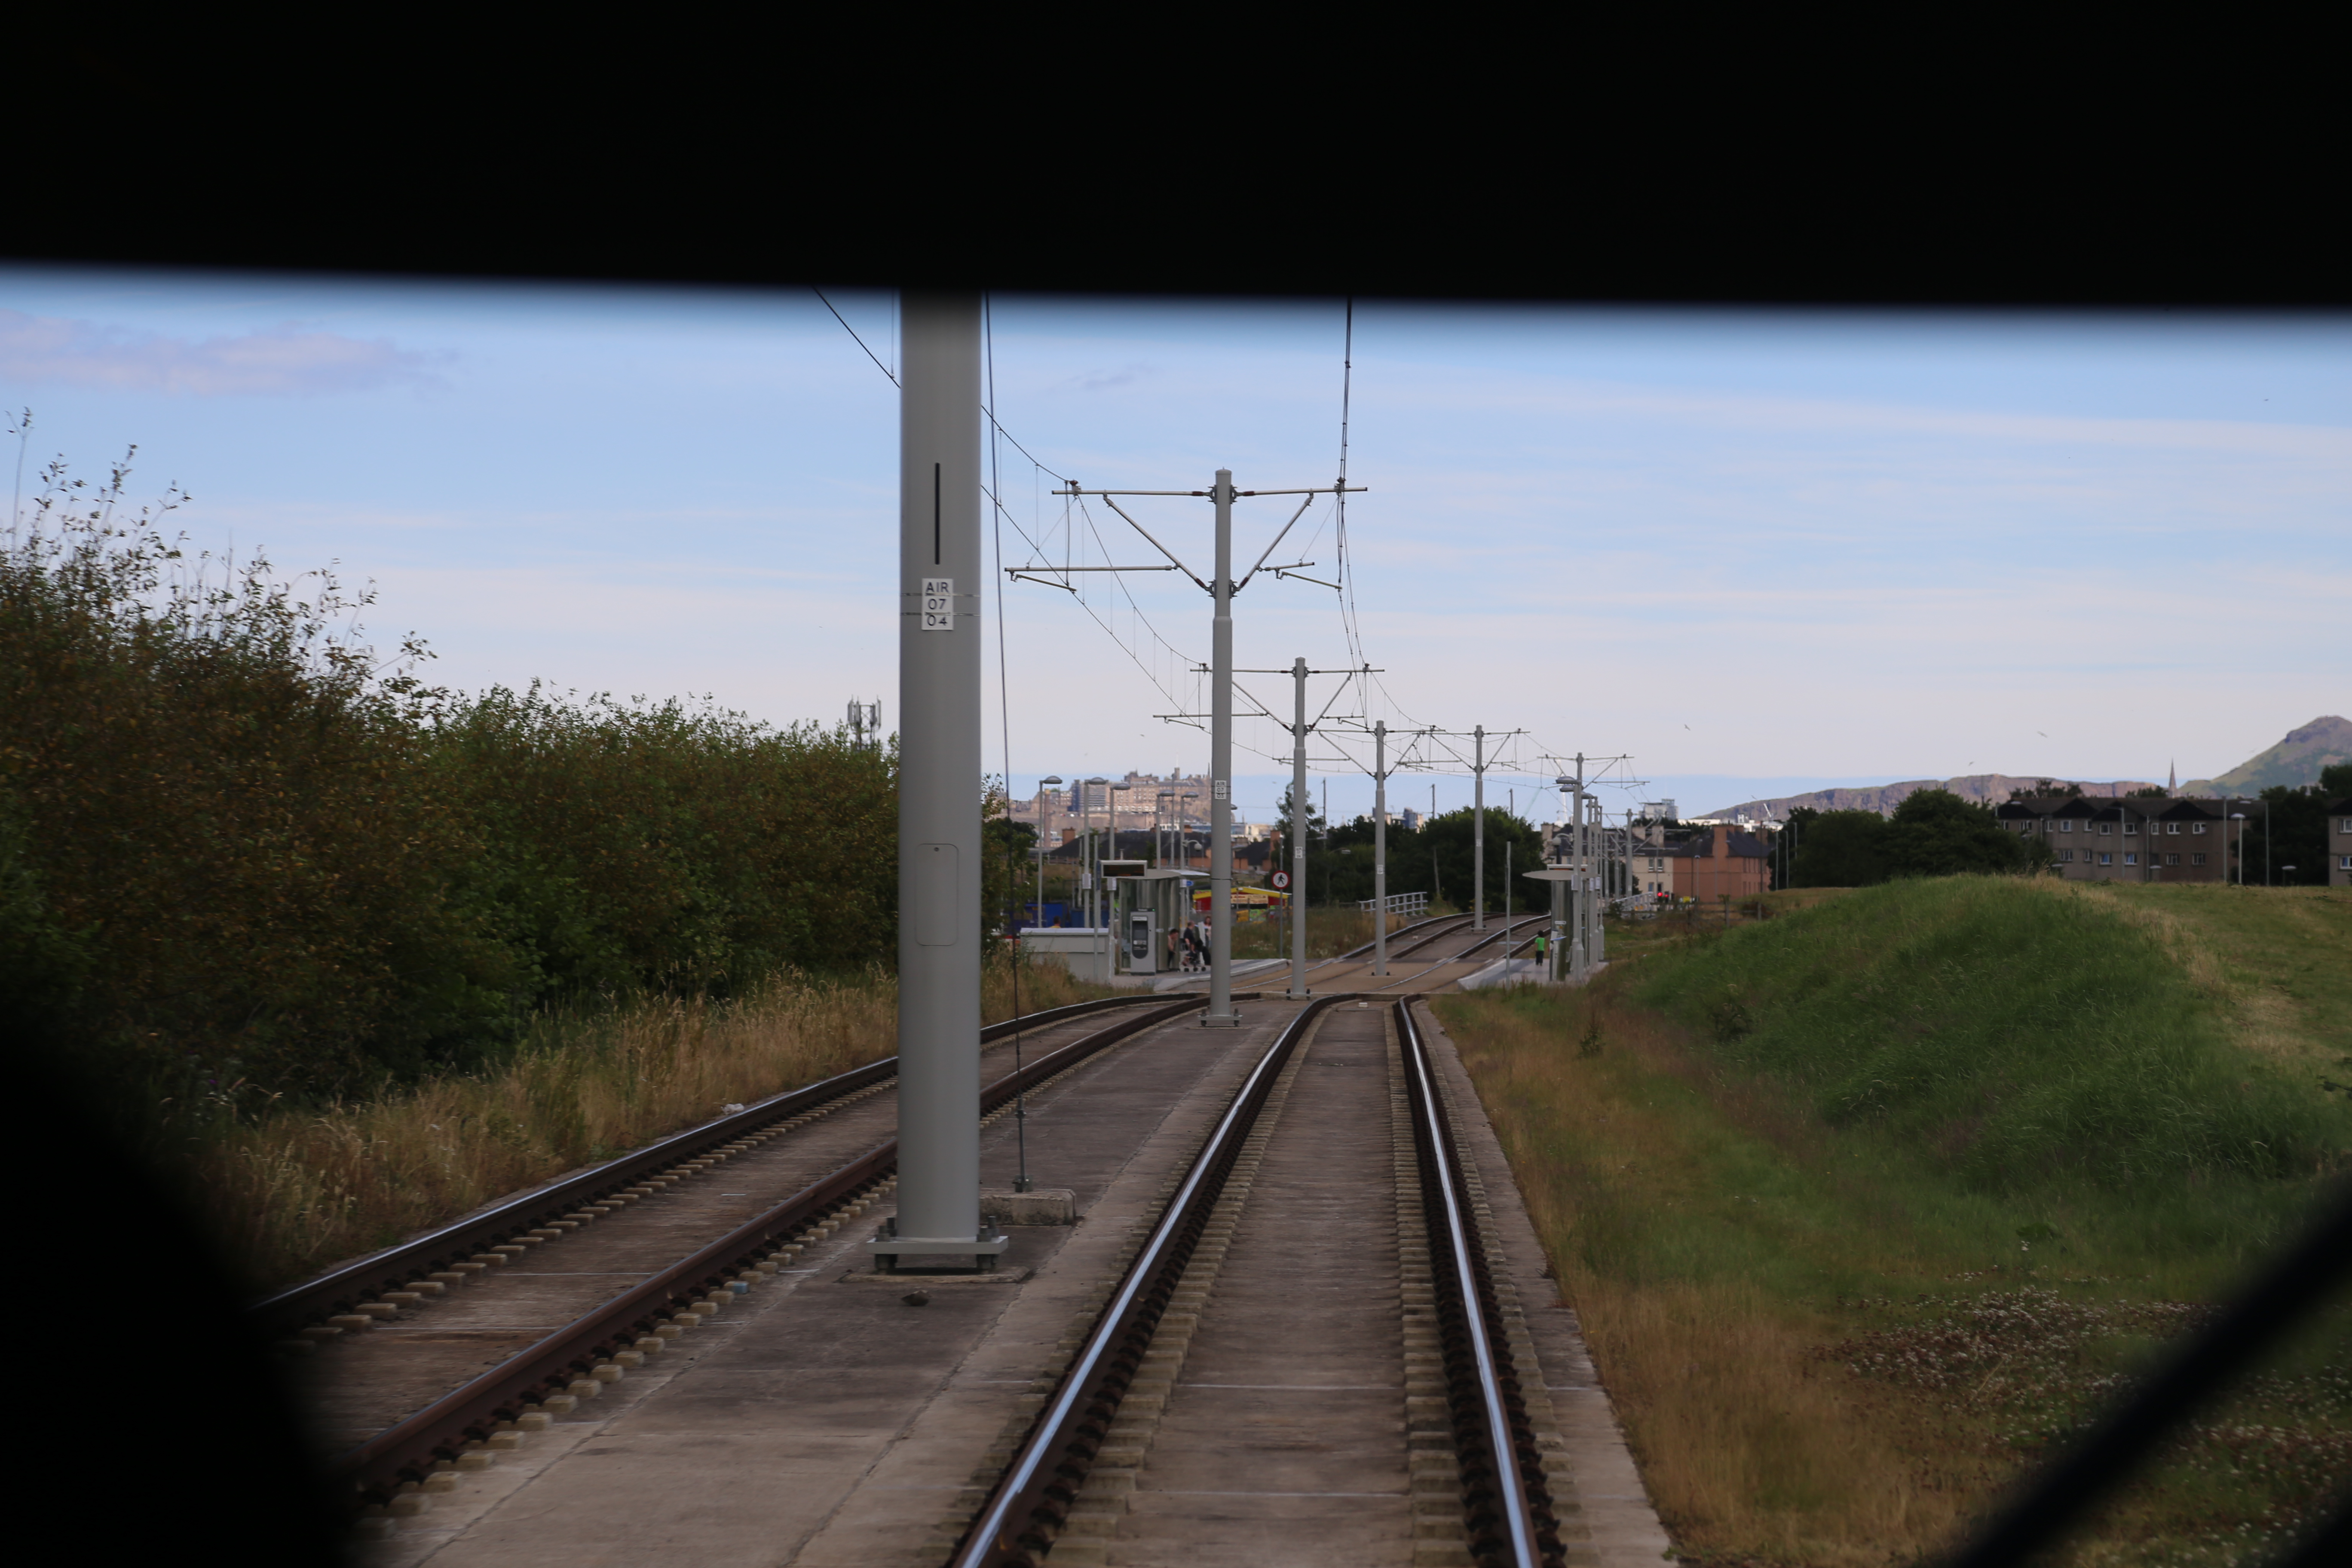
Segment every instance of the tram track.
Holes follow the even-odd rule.
[[[1391,944],[1408,938],[1407,946],[1391,948],[1390,958],[1402,957],[1463,928],[1475,917],[1468,914],[1429,917],[1388,934]],[[1374,952],[1378,945],[1377,939],[1336,955],[1309,963],[1305,971],[1310,975],[1328,968],[1355,963]],[[1183,984],[1207,984],[1206,972],[1195,972],[1185,978]],[[1276,973],[1270,969],[1253,972],[1261,975]],[[1277,958],[1272,962],[1286,965],[1286,960]]]
[[[301,1370],[312,1373],[319,1425],[339,1446],[327,1468],[363,1523],[386,1530],[541,1432],[597,1420],[589,1404],[636,1369],[667,1368],[689,1334],[688,1364],[707,1350],[696,1330],[776,1276],[841,1267],[844,1226],[890,1194],[897,1156],[887,1060],[770,1100],[541,1189],[271,1299],[281,1324],[303,1303],[313,1315]],[[1297,1138],[1279,1140],[1280,1107],[1297,1088],[1303,1049],[1324,1034],[1381,1061],[1396,1112],[1395,1191],[1385,1220],[1387,1260],[1356,1282],[1369,1297],[1391,1301],[1391,1380],[1419,1409],[1399,1429],[1391,1454],[1355,1459],[1397,1470],[1394,1508],[1413,1510],[1400,1526],[1423,1542],[1413,1563],[1551,1563],[1541,1466],[1528,1471],[1509,1347],[1496,1335],[1471,1254],[1475,1221],[1460,1213],[1476,1179],[1427,1127],[1409,1133],[1410,1110],[1425,1124],[1439,1100],[1406,1005],[1383,994],[1515,937],[1527,921],[1508,922],[1379,990],[1334,992],[1259,1026],[1280,1033],[1264,1058],[1233,1058],[1233,1072],[1248,1075],[1199,1154],[1181,1161],[1161,1215],[1102,1321],[1125,1314],[1109,1357],[1061,1380],[1100,1402],[1104,1370],[1119,1371],[1120,1336],[1165,1359],[1165,1300],[1133,1284],[1192,1268],[1198,1247],[1168,1247],[1168,1216],[1211,1215],[1229,1230],[1251,1184],[1226,1181],[1240,1163],[1298,1161]],[[982,1091],[983,1121],[1110,1046],[1196,1014],[1196,994],[1118,997],[1021,1019],[1017,1033],[1034,1057]],[[372,1283],[387,1310],[365,1314],[368,1329],[315,1319]],[[1403,949],[1421,953],[1473,935],[1457,916]],[[1215,1302],[1256,1287],[1195,1277],[1184,1289]],[[502,1231],[468,1273],[430,1267]],[[1054,1549],[1057,1563],[1101,1561],[1076,1538]],[[1070,1482],[1067,1445],[1048,1468],[1049,1484]],[[982,1561],[1037,1562],[1014,1533],[1014,1548]],[[1324,1121],[1319,1073],[1308,1122]],[[991,1028],[1000,1058],[1013,1025]],[[592,1199],[610,1216],[590,1230]],[[939,1550],[962,1527],[948,1522]]]
[[[294,1350],[331,1341],[438,1295],[650,1194],[640,1187],[717,1163],[748,1136],[766,1137],[895,1082],[898,1058],[894,1056],[776,1096],[580,1172],[263,1298],[247,1308],[248,1322]],[[981,1032],[983,1046],[1056,1026],[1099,1011],[1151,1004],[1158,996],[1122,996],[1081,1003],[988,1026]]]
[[[1591,1560],[1576,1510],[1552,1496],[1560,1468],[1533,1348],[1482,1227],[1483,1190],[1408,996],[1380,1008],[1365,994],[1333,993],[1302,1006],[1248,1073],[1147,1233],[946,1561],[953,1568],[1103,1563],[1113,1548],[1153,1561],[1248,1555],[1254,1560],[1460,1562],[1528,1568]]]
[[[350,1436],[325,1464],[354,1512],[397,1516],[423,1506],[420,1495],[446,1489],[666,1350],[883,1196],[896,1180],[890,1089],[895,1058],[795,1090],[572,1177],[266,1300],[252,1310],[264,1324],[315,1317],[302,1360],[314,1419],[329,1440]],[[1128,1038],[1196,1011],[1196,998],[1108,998],[991,1026],[995,1044],[1016,1038],[1040,1052],[982,1089],[983,1118]],[[637,1204],[726,1165],[737,1192]],[[593,1240],[575,1238],[597,1210],[627,1215]],[[570,1268],[531,1268],[560,1241]],[[764,1184],[781,1202],[730,1205]],[[1115,1022],[1088,1029],[1091,1014],[1117,1010]],[[331,1312],[356,1299],[377,1311]],[[496,1319],[562,1319],[537,1326]],[[472,1310],[432,1310],[437,1299]]]
[[[1512,937],[1515,932],[1547,920],[1547,916],[1527,916],[1507,923],[1449,956],[1425,963],[1414,973],[1381,985],[1363,987],[1366,994],[1376,994],[1421,982],[1438,970],[1452,964],[1462,963],[1494,942]],[[1370,980],[1378,976],[1365,975],[1362,979]]]

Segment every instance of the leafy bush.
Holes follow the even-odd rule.
[[[469,857],[475,839],[457,805],[429,786],[425,736],[433,699],[409,670],[422,650],[408,644],[386,668],[328,627],[366,604],[324,575],[281,584],[264,562],[188,561],[159,533],[152,510],[125,516],[122,468],[88,494],[54,465],[35,501],[33,528],[10,537],[0,563],[0,815],[16,822],[6,874],[16,889],[11,946],[44,952],[37,980],[55,1020],[72,1033],[163,1066],[282,1078],[347,1072],[364,1060],[405,1068],[497,1027],[509,1011],[514,965],[459,899],[446,870]]]
[[[131,512],[121,464],[94,488],[53,465],[0,560],[0,1004],[110,1071],[128,1067],[178,1096],[250,1080],[276,1089],[341,1087],[476,1061],[508,1046],[536,1005],[553,997],[655,989],[698,995],[739,993],[779,970],[855,971],[895,958],[895,757],[806,725],[779,731],[709,706],[558,700],[538,688],[460,699],[421,681],[426,650],[412,637],[382,660],[350,628],[373,595],[346,593],[328,573],[281,581],[266,560],[190,559],[159,527],[182,495]]]

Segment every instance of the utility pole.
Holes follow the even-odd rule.
[[[1232,856],[1232,756],[1233,595],[1247,585],[1319,493],[1361,492],[1365,487],[1339,484],[1329,488],[1239,491],[1233,486],[1231,470],[1220,468],[1209,491],[1086,490],[1074,482],[1052,493],[1073,498],[1087,494],[1100,497],[1166,560],[1166,565],[1098,567],[1112,572],[1171,570],[1182,573],[1213,598],[1211,810],[1211,982],[1209,1005],[1202,1021],[1210,1026],[1238,1025],[1231,996]],[[1204,581],[1118,504],[1119,496],[1181,496],[1210,499],[1214,514],[1214,565],[1211,580]],[[1232,507],[1237,498],[1275,495],[1301,497],[1299,507],[1246,574],[1234,582],[1232,567]],[[1072,568],[1006,568],[1008,575],[1034,577]],[[1290,569],[1276,567],[1277,578]]]
[[[1370,667],[1342,670],[1310,670],[1303,658],[1297,658],[1287,670],[1251,669],[1234,673],[1286,674],[1294,678],[1295,718],[1287,727],[1294,738],[1290,817],[1287,831],[1291,865],[1287,906],[1292,952],[1291,999],[1303,999],[1310,994],[1305,984],[1306,928],[1303,917],[1307,859],[1308,810],[1306,780],[1306,738],[1317,726],[1307,718],[1306,679],[1316,674],[1361,675],[1378,672]]]
[[[1481,724],[1469,732],[1474,741],[1474,757],[1472,770],[1474,775],[1473,930],[1486,930],[1484,894],[1484,774],[1488,764],[1484,756],[1484,742],[1486,738],[1507,739],[1525,732],[1521,731],[1496,732],[1490,737]],[[1423,732],[1433,735],[1450,734],[1462,735],[1460,731],[1442,731],[1433,729]],[[1433,817],[1435,814],[1435,786],[1433,782]]]
[[[1204,1025],[1238,1026],[1240,1021],[1232,1001],[1231,966],[1233,870],[1231,844],[1233,719],[1232,513],[1234,492],[1230,470],[1220,468],[1215,473],[1212,497],[1214,509],[1211,783],[1211,998],[1203,1020]]]
[[[981,1227],[978,1209],[982,842],[974,787],[982,776],[981,413],[982,301],[976,294],[906,294],[900,461],[900,703],[903,729],[899,778],[898,1214],[887,1233],[866,1245],[881,1267],[895,1267],[903,1255],[950,1255],[987,1268],[1007,1244]]]
[[[1580,985],[1589,978],[1585,912],[1588,900],[1587,838],[1583,755],[1578,752],[1573,778],[1570,820],[1572,826],[1571,856],[1574,877],[1571,896],[1571,921],[1573,931],[1570,962],[1570,979]]]
[[[1307,944],[1305,902],[1307,855],[1308,805],[1307,796],[1307,661],[1296,657],[1291,671],[1294,680],[1295,703],[1292,805],[1291,945],[1292,949],[1291,981],[1288,997],[1304,1000],[1309,994],[1305,981]]]
[[[1483,931],[1486,928],[1484,900],[1484,780],[1485,763],[1483,754],[1484,730],[1482,725],[1474,729],[1474,931]]]

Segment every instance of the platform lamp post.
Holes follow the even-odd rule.
[[[1087,915],[1089,931],[1094,931],[1104,923],[1105,916],[1100,863],[1103,858],[1099,843],[1091,826],[1092,789],[1102,786],[1107,807],[1111,811],[1111,819],[1115,829],[1115,805],[1107,778],[1097,775],[1081,781],[1087,792],[1084,797],[1088,813],[1087,853]],[[1090,950],[1100,947],[1099,933],[1090,938]]]
[[[1106,782],[1108,853],[1097,858],[1097,878],[1104,924],[1102,984],[1108,984],[1116,966],[1117,939],[1108,928],[1116,914],[1107,881],[1099,873],[1102,861],[1119,858],[1117,795],[1121,793],[1132,793],[1134,786]]]
[[[1555,980],[1563,978],[1562,971],[1568,968],[1566,947],[1567,924],[1561,906],[1565,889],[1573,887],[1572,881],[1566,883],[1555,880],[1552,884],[1552,940],[1550,944],[1551,973],[1548,978]],[[1569,819],[1569,869],[1572,878],[1576,863],[1577,813],[1572,804]],[[1556,785],[1571,803],[1580,798],[1580,780],[1568,775],[1556,778]],[[1571,907],[1574,894],[1566,893]]]
[[[1045,858],[1048,848],[1046,820],[1044,803],[1047,787],[1059,785],[1064,782],[1059,775],[1049,775],[1040,780],[1036,796],[1036,810],[1038,827],[1037,855],[1038,860],[1037,880],[1036,925],[1043,926]]]
[[[2245,858],[2242,843],[2244,830],[2242,826],[2237,831],[2231,847],[2237,864],[2238,882],[2241,887],[2244,886],[2244,866]],[[2232,813],[2230,817],[2231,821],[2242,824],[2247,819],[2244,813]]]

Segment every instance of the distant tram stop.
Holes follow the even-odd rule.
[[[1148,869],[1143,861],[1105,861],[1102,871],[1114,889],[1114,929],[1119,935],[1118,971],[1139,976],[1173,971],[1181,961],[1168,952],[1167,933],[1181,931],[1189,912],[1194,874],[1180,869]]]

